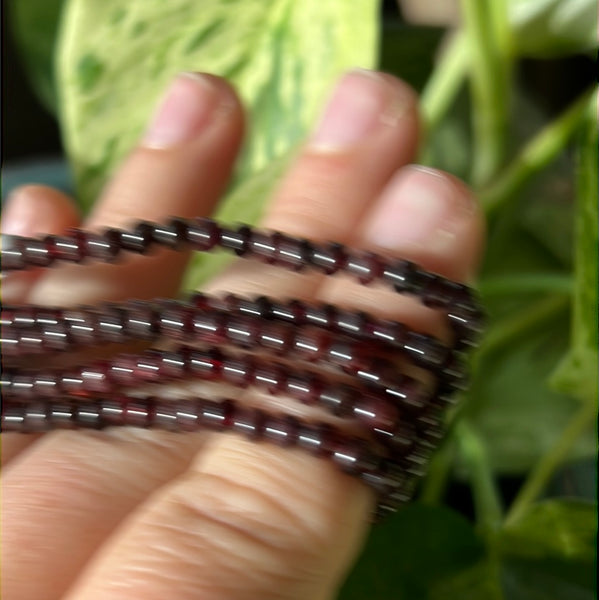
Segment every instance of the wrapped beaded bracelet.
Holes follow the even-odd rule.
[[[481,312],[471,289],[400,259],[388,259],[370,252],[352,251],[337,243],[320,244],[246,226],[227,228],[209,219],[173,219],[165,225],[142,222],[130,230],[109,229],[99,234],[74,229],[69,235],[35,239],[3,235],[2,273],[51,266],[57,262],[115,261],[123,251],[144,254],[155,246],[207,252],[218,248],[295,271],[311,268],[329,276],[341,272],[354,276],[362,285],[380,281],[399,293],[415,296],[426,306],[445,314],[453,336],[450,346],[432,336],[413,331],[404,324],[329,305],[236,296],[212,297],[198,292],[183,300],[128,301],[97,306],[62,307],[2,306],[2,430],[26,433],[65,429],[130,426],[186,432],[202,430],[238,432],[249,438],[297,448],[331,460],[342,470],[363,480],[377,491],[379,516],[393,511],[408,500],[443,432],[444,413],[455,391],[465,385],[465,354],[476,342],[481,326]],[[162,387],[169,382],[193,380],[213,382],[280,395],[328,413],[340,420],[342,427],[245,406],[233,398],[165,397]],[[137,340],[152,343],[169,340],[169,350],[153,348],[137,354],[124,354],[82,365],[29,370],[22,365],[31,355],[68,355],[71,351]],[[427,375],[418,379],[413,370]]]

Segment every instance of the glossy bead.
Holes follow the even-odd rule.
[[[191,351],[189,357],[189,371],[192,376],[198,377],[204,380],[216,380],[220,379],[223,365],[223,359],[220,353],[215,349],[208,353],[204,353],[199,351]]]
[[[75,411],[72,404],[61,402],[57,402],[52,404],[48,411],[48,416],[52,429],[75,429],[77,425],[75,418]]]
[[[360,395],[355,401],[352,408],[352,416],[370,429],[381,432],[385,434],[394,432],[397,427],[399,416],[399,412],[396,406],[390,402],[382,398],[371,395]]]
[[[28,266],[23,249],[26,243],[26,238],[2,234],[2,254],[1,267],[3,271],[23,270],[27,268]]]
[[[309,243],[277,232],[273,236],[273,242],[275,246],[275,256],[274,260],[277,264],[295,271],[299,271],[305,268],[307,258],[311,250]]]
[[[200,423],[204,428],[217,431],[221,431],[225,430],[230,420],[231,414],[231,407],[230,403],[224,402],[216,402],[207,400],[203,400],[199,406]]]
[[[104,343],[119,343],[125,340],[125,327],[122,309],[117,306],[110,306],[108,305],[98,312],[95,327],[96,333],[98,340]]]
[[[157,244],[168,248],[175,249],[181,248],[186,241],[186,234],[187,224],[182,220],[178,219],[174,219],[165,225],[159,224],[152,224],[151,235],[152,241]]]
[[[120,246],[123,250],[140,254],[145,254],[151,246],[153,240],[152,236],[153,232],[153,227],[150,223],[141,222],[136,225],[133,230],[120,232]]]
[[[270,415],[266,415],[262,427],[262,435],[264,439],[280,446],[291,446],[295,445],[297,438],[298,423],[294,417],[288,416],[284,416],[278,417]]]
[[[85,257],[85,249],[82,237],[78,236],[63,237],[59,236],[47,236],[46,241],[51,247],[51,252],[56,260],[78,263],[82,261]]]
[[[249,237],[247,251],[257,258],[267,263],[272,263],[276,260],[277,250],[275,241],[273,239],[273,234],[268,234],[256,231],[252,231]]]
[[[357,254],[355,253],[348,256],[345,267],[345,272],[350,275],[356,278],[361,284],[366,285],[381,277],[383,266],[379,259],[375,254],[369,253],[365,253]]]
[[[91,345],[97,341],[97,325],[96,316],[93,312],[89,312],[84,310],[65,310],[63,316],[66,326],[67,334],[74,344],[81,345]]]
[[[75,427],[90,429],[101,429],[103,426],[100,405],[96,402],[79,402],[73,408],[73,422]]]
[[[249,248],[250,230],[247,226],[240,226],[237,230],[226,228],[221,228],[219,245],[224,249],[230,250],[239,256],[243,256],[247,253]]]
[[[120,251],[119,241],[119,237],[109,230],[101,234],[75,231],[82,236],[83,244],[83,252],[86,257],[104,262],[113,262],[117,257]]]
[[[231,430],[248,438],[253,440],[257,440],[261,438],[263,434],[264,412],[256,409],[248,409],[237,406],[233,411],[231,417]]]
[[[405,260],[398,260],[384,266],[382,276],[383,280],[393,288],[397,293],[414,293],[414,285],[415,267],[413,263]]]
[[[190,432],[197,431],[199,427],[199,420],[198,401],[192,400],[180,400],[175,402],[175,413],[174,411],[177,429],[183,432]]]
[[[307,259],[310,265],[320,270],[328,275],[332,275],[345,267],[346,255],[345,249],[341,244],[333,243],[326,245],[315,245],[310,248]]]
[[[148,412],[148,426],[154,427],[166,431],[178,431],[179,427],[178,422],[178,410],[177,403],[160,399],[153,399],[151,408]]]
[[[24,259],[27,265],[42,267],[48,267],[55,259],[55,258],[51,250],[51,246],[46,239],[41,240],[37,239],[30,239],[22,244],[21,248]]]
[[[220,229],[217,223],[210,219],[202,218],[198,218],[188,224],[186,235],[187,240],[193,249],[204,252],[213,249],[219,241],[220,237]]]

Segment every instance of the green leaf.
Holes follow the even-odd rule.
[[[495,471],[506,474],[523,473],[533,466],[559,439],[565,423],[569,422],[579,407],[578,403],[569,397],[549,389],[545,382],[567,345],[568,331],[566,317],[562,317],[538,324],[535,329],[523,332],[522,336],[483,357],[474,375],[470,391],[473,414],[471,418],[472,425],[486,444],[490,462]],[[579,439],[571,454],[571,460],[596,454],[596,436],[590,431]],[[497,323],[494,329],[501,331],[502,324]],[[533,304],[532,317],[536,313]]]
[[[463,569],[467,569],[479,562],[484,552],[484,546],[471,525],[466,519],[446,507],[432,507],[413,503],[373,529],[362,555],[342,590],[339,600],[384,600],[423,599],[428,598],[428,591],[438,582]]]
[[[505,600],[498,573],[500,568],[496,562],[485,558],[473,567],[456,572],[435,584],[427,598],[431,600]]]
[[[333,81],[350,66],[372,67],[376,57],[378,3],[372,0],[345,1],[341,0],[208,0],[201,2],[190,0],[131,0],[125,3],[120,0],[69,0],[61,34],[59,73],[64,138],[75,173],[80,201],[85,208],[89,207],[110,174],[136,142],[157,100],[177,72],[188,70],[210,72],[226,77],[235,84],[249,109],[252,133],[238,171],[238,182],[268,166],[271,162],[286,154],[304,135]],[[265,197],[249,197],[237,204],[236,219],[244,220],[264,203]]]
[[[591,51],[597,47],[596,33],[597,27],[597,3],[593,0],[510,0],[510,19],[515,31],[515,38],[518,51],[522,56],[547,57]]]
[[[499,546],[503,555],[522,558],[539,559],[550,557],[587,563],[593,563],[596,548],[597,526],[596,504],[580,500],[561,500],[551,499],[533,505],[517,519],[511,521],[503,528],[499,541]]]
[[[598,391],[597,383],[598,345],[598,258],[599,246],[597,225],[598,217],[598,207],[597,202],[598,188],[597,164],[599,159],[598,152],[598,139],[596,118],[592,115],[585,121],[580,138],[579,149],[575,259],[575,290],[571,342],[571,349],[552,378],[552,384],[557,389],[589,402],[597,403]]]
[[[596,583],[594,574],[596,557],[597,531],[597,507],[595,503],[571,500],[548,500],[532,506],[520,517],[504,527],[497,541],[503,564],[502,582],[507,597],[516,600],[586,600],[593,599]]]
[[[54,77],[54,52],[59,20],[64,0],[12,0],[10,6],[11,24],[16,41],[29,78],[40,99],[47,108],[54,112],[56,108],[56,99]]]

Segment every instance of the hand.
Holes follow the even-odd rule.
[[[295,450],[253,443],[230,434],[186,434],[126,429],[97,432],[61,431],[36,438],[11,434],[2,435],[2,597],[8,600],[73,600],[312,599],[334,598],[365,537],[374,499],[368,488],[323,461]],[[461,281],[471,278],[480,252],[483,227],[478,207],[465,186],[447,174],[407,165],[414,157],[418,140],[417,97],[405,84],[388,75],[356,71],[342,78],[317,128],[275,193],[262,225],[306,238],[335,241],[411,259],[428,269]],[[4,212],[3,232],[28,235],[80,226],[90,229],[128,225],[140,218],[159,221],[170,215],[190,216],[210,215],[226,183],[242,137],[242,110],[232,90],[219,78],[184,74],[176,79],[143,140],[123,166],[83,224],[69,199],[53,190],[33,185],[17,191]],[[150,298],[176,294],[188,256],[164,250],[149,257],[129,256],[121,265],[64,266],[50,271],[15,274],[3,286],[3,302],[68,305],[130,298]],[[413,303],[388,292],[361,287],[342,278],[324,278],[313,273],[297,275],[241,259],[208,285],[208,290],[291,297],[341,303],[406,322],[427,332],[439,334],[441,326]]]

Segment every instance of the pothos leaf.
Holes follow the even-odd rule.
[[[135,143],[156,101],[175,74],[185,70],[210,72],[226,77],[238,88],[251,113],[252,133],[239,169],[237,182],[263,169],[301,139],[313,119],[324,95],[341,72],[353,66],[372,67],[376,57],[378,3],[374,0],[302,0],[207,0],[200,2],[189,0],[131,0],[125,3],[120,0],[69,0],[62,28],[58,70],[61,100],[63,137],[74,169],[79,198],[85,208],[89,207],[109,175]],[[251,204],[262,203],[264,198],[249,197],[237,205],[236,218],[244,220]]]
[[[339,600],[365,599],[374,600],[429,598],[428,591],[455,572],[468,569],[480,561],[484,553],[484,545],[471,524],[464,517],[445,507],[433,507],[420,504],[412,504],[373,529],[364,551],[342,591]]]

